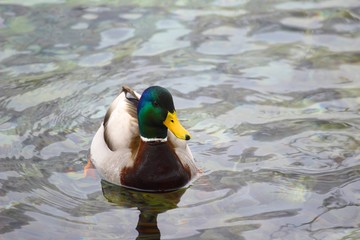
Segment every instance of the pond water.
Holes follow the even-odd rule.
[[[0,0],[0,239],[146,239],[233,239],[360,239],[360,133],[360,2],[356,0],[279,1],[241,0],[160,1],[62,0]],[[189,144],[203,174],[187,188],[167,194],[153,194],[130,191],[101,182],[98,177],[84,177],[83,168],[86,162],[90,143],[109,105],[119,92],[122,85],[128,85],[140,92],[150,85],[161,85],[172,92],[179,117],[193,136]]]

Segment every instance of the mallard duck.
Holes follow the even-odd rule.
[[[103,179],[114,184],[144,191],[170,191],[186,186],[198,173],[198,169],[195,164],[193,156],[186,142],[192,137],[187,130],[181,125],[177,117],[172,96],[167,89],[157,86],[153,86],[148,88],[140,95],[128,87],[123,87],[121,93],[111,104],[100,127],[92,140],[90,154],[91,161]]]

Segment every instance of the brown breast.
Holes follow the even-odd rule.
[[[129,187],[147,191],[171,191],[182,187],[190,181],[191,177],[190,169],[183,166],[175,152],[167,142],[145,142],[141,141],[137,155],[134,164],[131,168],[126,168],[122,170],[120,180],[122,185]]]

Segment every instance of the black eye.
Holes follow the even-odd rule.
[[[153,101],[153,105],[156,107],[160,106],[159,105],[157,101]]]

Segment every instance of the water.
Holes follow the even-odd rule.
[[[359,144],[360,110],[360,4],[359,0],[281,1],[217,0],[213,1],[130,1],[0,0],[0,7],[0,239],[137,239],[150,238],[179,239],[360,239],[360,149]],[[179,116],[194,138],[189,143],[197,163],[203,170],[204,174],[188,188],[164,195],[141,193],[109,185],[95,177],[84,178],[83,171],[90,143],[109,105],[125,83],[140,91],[151,85],[160,85],[168,88],[173,94]]]

